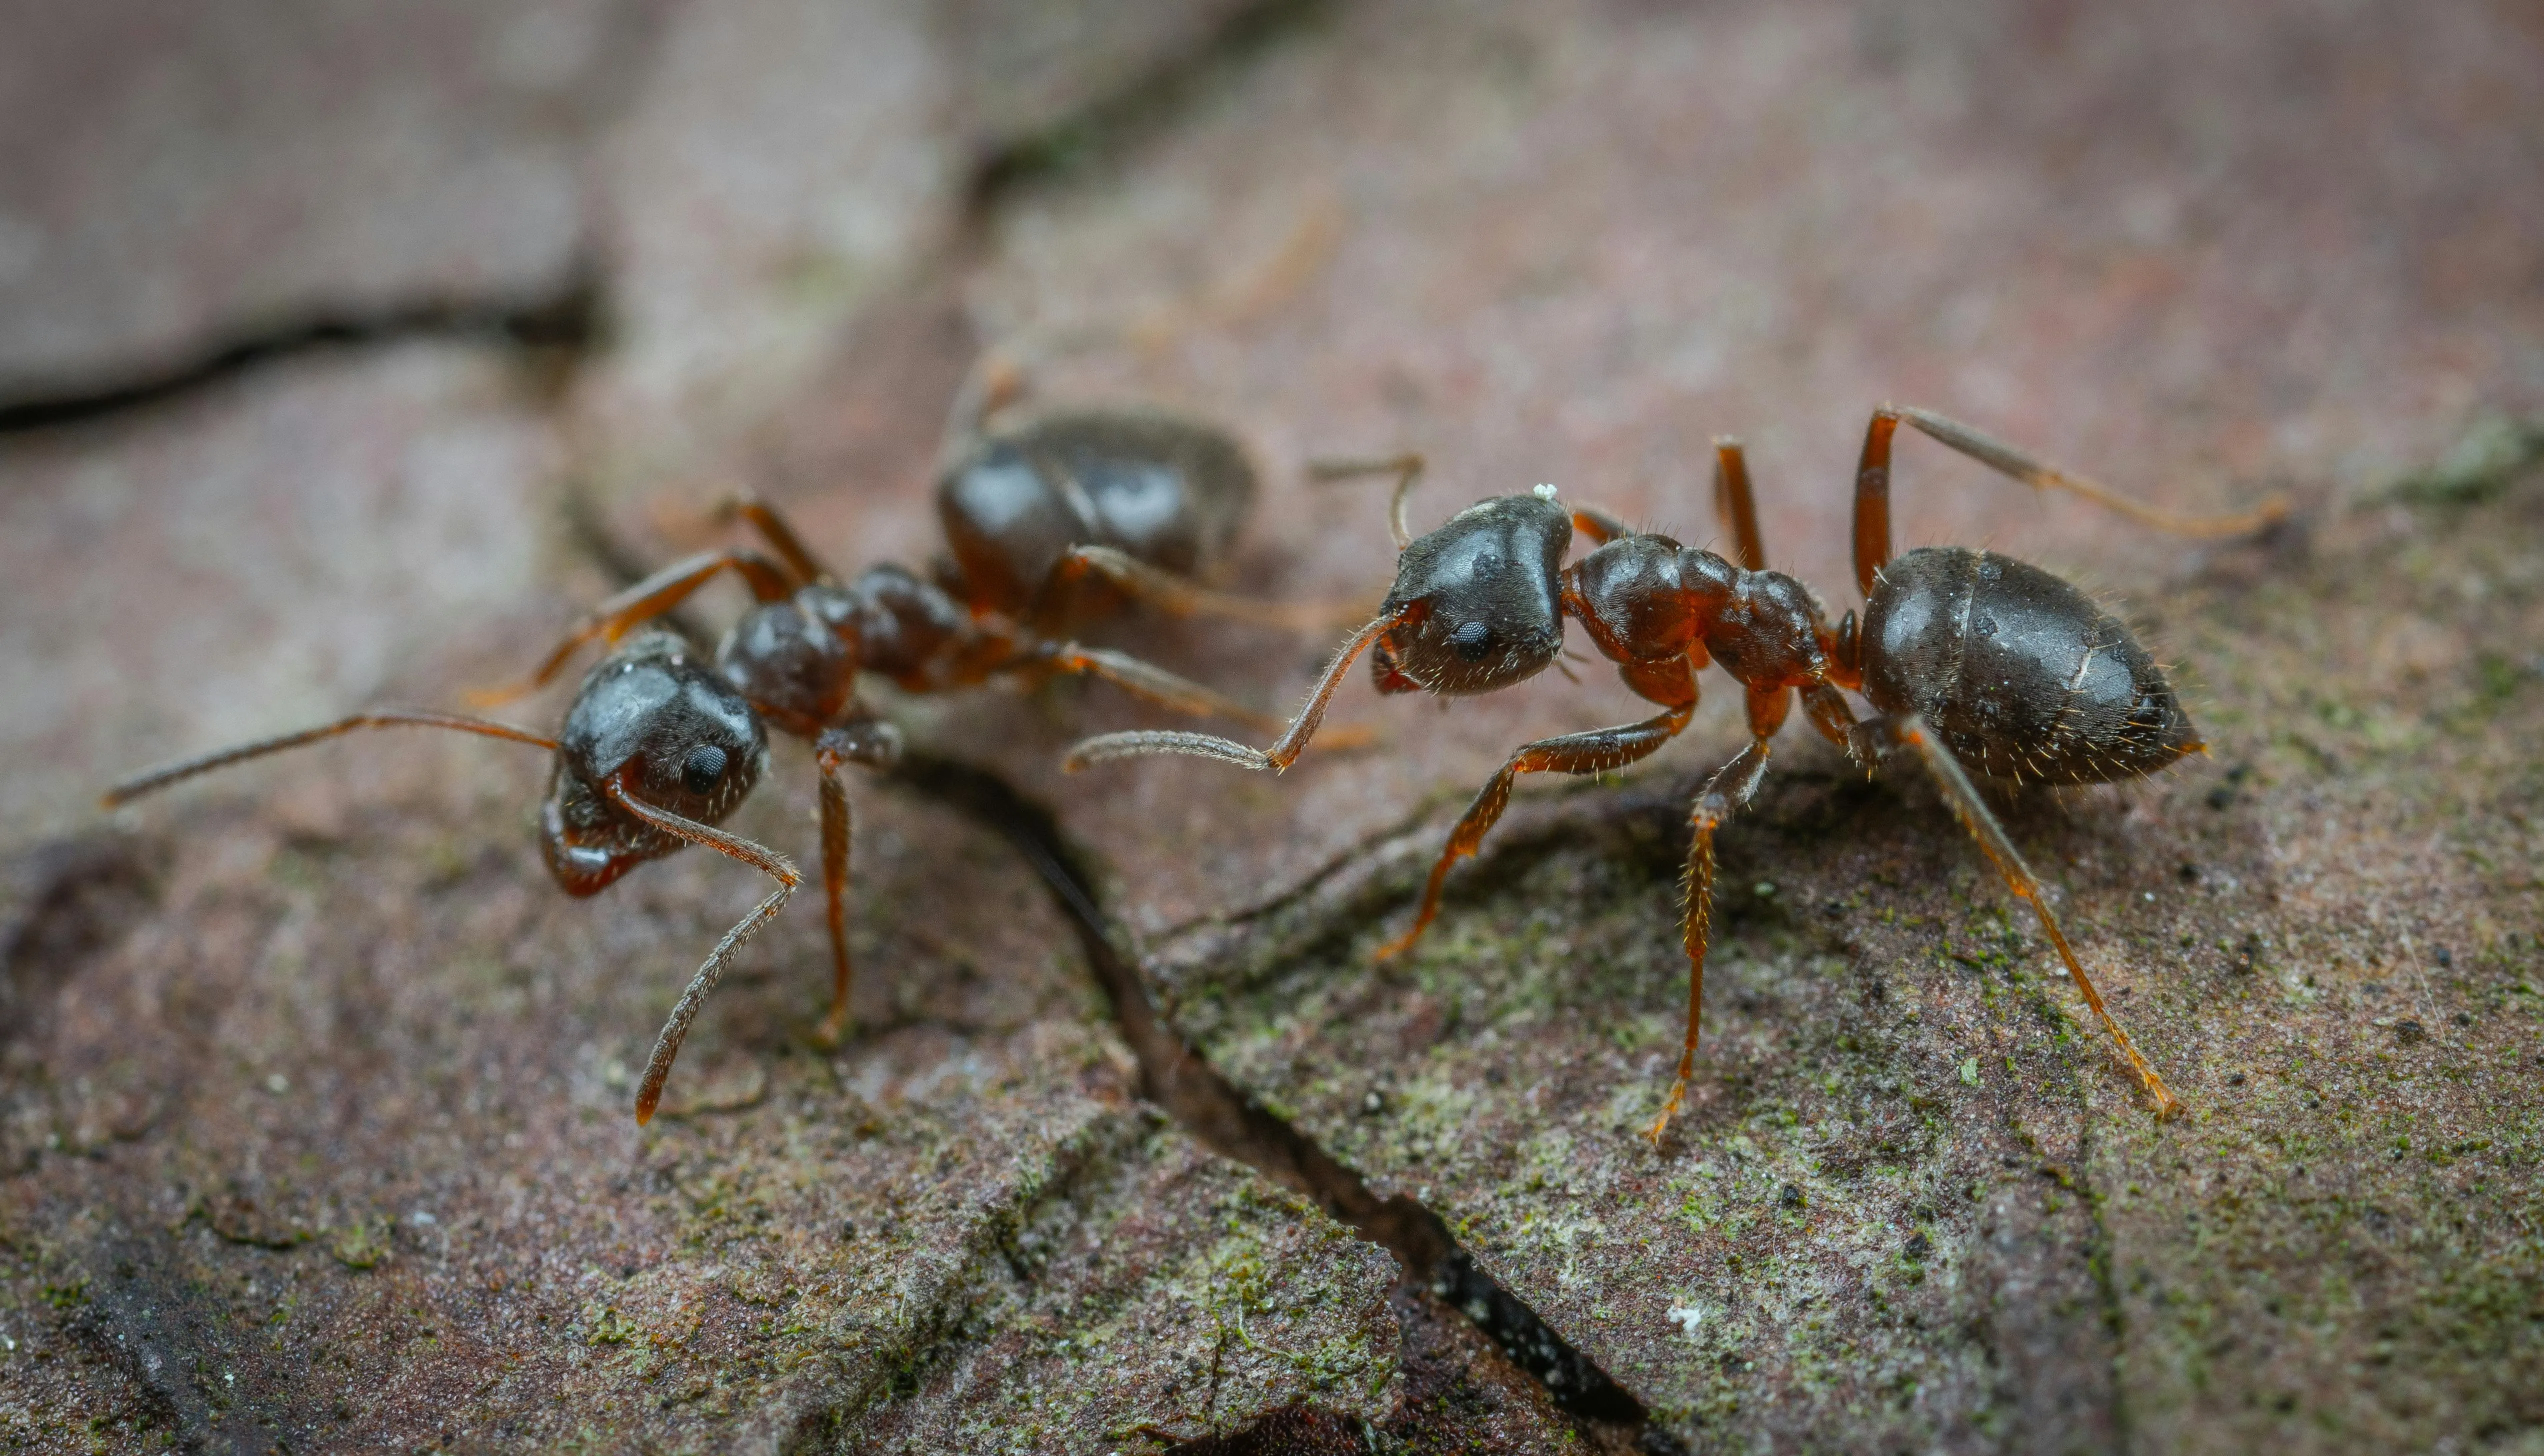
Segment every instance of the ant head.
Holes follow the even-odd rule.
[[[1562,630],[1558,574],[1573,531],[1568,512],[1548,491],[1539,495],[1495,498],[1471,506],[1404,548],[1384,613],[1402,619],[1382,641],[1383,659],[1400,676],[1441,695],[1485,693],[1524,680],[1550,665],[1561,651]]]
[[[576,896],[596,893],[644,861],[663,857],[687,842],[645,823],[610,801],[603,787],[613,784],[629,797],[697,822],[714,824],[746,799],[766,765],[766,732],[747,701],[703,664],[692,659],[684,643],[673,633],[656,630],[633,635],[600,661],[584,680],[561,731],[552,786],[541,815],[542,849],[559,885]]]

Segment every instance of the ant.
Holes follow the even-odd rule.
[[[769,548],[709,550],[673,565],[605,599],[577,624],[523,684],[474,699],[497,704],[547,684],[583,646],[599,639],[608,650],[583,679],[556,738],[487,720],[434,712],[380,710],[161,765],[116,785],[101,798],[107,809],[214,769],[365,728],[423,726],[537,745],[555,755],[539,830],[546,867],[568,895],[594,895],[639,865],[699,844],[768,875],[778,885],[719,941],[691,979],[658,1037],[636,1096],[637,1122],[649,1121],[687,1029],[739,947],[776,915],[803,878],[783,854],[714,827],[747,798],[766,769],[770,728],[810,740],[820,775],[820,832],[835,984],[820,1037],[835,1044],[847,1029],[851,969],[845,930],[851,813],[840,767],[890,768],[900,757],[900,732],[857,697],[858,673],[874,673],[914,694],[950,691],[997,679],[1091,675],[1162,707],[1278,729],[1273,719],[1125,652],[1083,646],[1062,635],[1068,625],[1144,599],[1174,614],[1206,613],[1272,625],[1332,621],[1332,610],[1251,601],[1203,588],[1191,578],[1223,560],[1256,491],[1245,451],[1219,426],[1152,411],[1068,410],[995,424],[990,416],[1021,391],[1021,371],[994,353],[957,395],[935,496],[952,558],[931,579],[885,563],[842,582],[772,505],[743,494],[726,500],[718,517],[748,523]],[[739,576],[755,601],[704,661],[677,633],[649,625],[727,571]]]
[[[1715,498],[1738,561],[1629,526],[1610,512],[1561,502],[1553,486],[1474,503],[1417,540],[1406,525],[1404,503],[1421,471],[1419,457],[1331,467],[1329,473],[1397,472],[1390,525],[1399,554],[1396,578],[1377,617],[1351,635],[1279,738],[1267,750],[1193,731],[1128,731],[1086,739],[1071,750],[1068,767],[1144,754],[1180,752],[1278,774],[1304,752],[1345,671],[1368,650],[1380,693],[1480,694],[1513,685],[1556,662],[1567,617],[1577,620],[1632,692],[1662,710],[1639,722],[1521,745],[1471,802],[1433,868],[1411,928],[1378,952],[1382,960],[1406,951],[1434,920],[1451,867],[1475,852],[1525,772],[1607,773],[1650,755],[1689,726],[1699,699],[1697,671],[1715,661],[1744,689],[1751,740],[1697,795],[1683,888],[1683,943],[1691,973],[1686,1032],[1675,1083],[1647,1134],[1657,1146],[1687,1092],[1698,1042],[1717,827],[1753,800],[1796,693],[1810,724],[1868,773],[1892,749],[1912,747],[2013,894],[2029,903],[2083,996],[2164,1117],[2181,1106],[2104,1004],[2028,868],[1971,780],[2088,785],[2148,776],[2203,745],[2165,676],[2124,625],[2057,575],[1988,551],[1930,546],[1893,557],[1889,505],[1892,436],[1901,422],[2030,487],[2063,489],[2166,530],[2209,537],[2245,533],[2281,517],[2281,501],[2235,518],[2185,518],[2147,508],[1952,420],[1922,410],[1884,405],[1872,413],[1857,473],[1853,552],[1865,605],[1832,628],[1804,584],[1768,568],[1741,443],[1716,439]],[[1840,690],[1860,692],[1878,716],[1860,723]],[[1578,562],[1562,564],[1576,530],[1595,545]]]

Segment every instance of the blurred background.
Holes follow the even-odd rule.
[[[1282,598],[1375,598],[1391,572],[1381,504],[1301,478],[1310,456],[1422,449],[1434,464],[1416,520],[1546,480],[1699,543],[1711,540],[1709,440],[1746,439],[1777,563],[1847,606],[1849,481],[1868,410],[1885,399],[1942,409],[2168,509],[2233,510],[2282,493],[2321,520],[2442,461],[2524,459],[2544,401],[2544,12],[2525,0],[2075,4],[2052,0],[847,0],[16,1],[0,23],[0,840],[21,907],[144,873],[92,853],[98,788],[135,766],[387,701],[434,704],[514,675],[621,575],[713,540],[705,506],[739,484],[780,502],[839,567],[925,559],[938,547],[928,490],[948,402],[985,345],[1040,339],[1039,396],[1073,403],[1153,402],[1227,422],[1265,470],[1236,584]],[[133,989],[99,991],[84,1051],[18,1050],[19,1152],[86,1146],[117,1065],[154,1163],[75,1162],[11,1214],[76,1264],[113,1207],[139,1229],[314,1148],[396,1189],[547,1183],[557,1255],[556,1328],[598,1307],[573,1269],[618,1269],[606,1248],[687,1249],[683,1290],[742,1278],[598,1191],[664,1161],[618,1122],[615,1083],[735,883],[686,861],[630,882],[626,922],[547,896],[523,828],[544,769],[496,746],[381,739],[207,784],[154,845],[244,920],[171,918]],[[1632,717],[1631,700],[1596,672],[1437,714],[1348,691],[1335,720],[1381,723],[1383,753],[1335,754],[1273,793],[1196,765],[1064,782],[1055,758],[1079,732],[1145,721],[1104,695],[901,704],[921,742],[998,763],[1110,858],[1125,921],[1154,938],[1295,891],[1343,855],[1466,795],[1519,739]],[[1031,897],[981,845],[888,801],[859,830],[877,900],[866,1016],[947,1020],[955,1041],[835,1064],[837,1087],[991,1086],[1090,1014]],[[2206,551],[2034,497],[1919,442],[1901,469],[1902,543],[1987,543],[2041,562],[2157,617]],[[483,1268],[399,1293],[442,1311],[452,1370],[378,1407],[380,1440],[436,1440],[433,1410],[538,1410],[568,1357],[487,1311],[515,1256],[492,1234]],[[1298,694],[1327,646],[1241,630],[1133,627],[1122,640],[1267,706]],[[736,991],[733,1046],[791,1057],[821,932],[803,907],[765,942],[775,981]],[[320,951],[346,927],[444,882],[474,886],[455,952]],[[476,1031],[436,1023],[434,973],[541,956],[574,969]],[[703,1441],[835,1409],[772,1376],[660,1418]],[[578,1111],[523,1152],[459,1108],[495,1065]],[[810,775],[785,751],[744,829],[809,855]],[[186,1082],[153,1082],[116,1042],[142,1007],[191,1028]],[[308,1177],[308,1224],[338,1248],[407,1206]],[[1069,1120],[1022,1093],[978,1155],[992,1171]],[[375,1019],[319,1012],[291,975],[359,962]],[[1730,750],[1736,705],[1714,701],[1675,762],[1692,772]],[[469,1399],[478,1359],[517,1344],[546,1376]],[[653,1396],[592,1385],[571,1409],[630,1422]],[[895,1214],[951,1250],[978,1207]],[[456,1115],[465,1135],[412,1167],[388,1151]],[[323,891],[244,889],[303,851]],[[332,1087],[327,1114],[257,1101],[268,1084]],[[222,1409],[172,1396],[182,1429],[228,1430]],[[275,1365],[250,1381],[297,1412],[302,1378]],[[964,926],[991,901],[1026,907],[977,944]],[[230,958],[218,976],[185,959],[190,939]],[[1368,1271],[1338,1319],[1375,1318]],[[542,726],[562,710],[554,693],[511,710]]]

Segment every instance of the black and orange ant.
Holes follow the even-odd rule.
[[[2199,520],[2148,509],[1944,416],[1886,405],[1872,414],[1856,480],[1854,549],[1864,616],[1849,611],[1833,632],[1806,586],[1767,566],[1741,444],[1716,441],[1715,498],[1739,560],[1631,528],[1608,511],[1562,503],[1553,487],[1479,501],[1416,540],[1405,523],[1404,502],[1421,470],[1418,456],[1360,468],[1399,472],[1390,522],[1399,554],[1395,583],[1378,613],[1334,656],[1294,721],[1267,750],[1197,732],[1145,730],[1090,737],[1071,751],[1071,768],[1133,755],[1179,752],[1279,773],[1304,752],[1346,669],[1368,650],[1381,693],[1480,694],[1516,684],[1557,661],[1566,617],[1578,620],[1632,692],[1663,710],[1640,722],[1523,744],[1472,801],[1432,870],[1411,928],[1380,951],[1382,958],[1404,952],[1434,920],[1451,867],[1475,852],[1523,773],[1601,774],[1645,758],[1687,728],[1698,704],[1698,669],[1716,661],[1744,688],[1751,741],[1706,783],[1696,800],[1683,893],[1683,942],[1691,972],[1686,1032],[1675,1083],[1648,1133],[1656,1144],[1683,1102],[1698,1045],[1717,827],[1753,800],[1796,691],[1811,724],[1868,772],[1893,747],[1915,747],[1950,806],[2017,896],[2030,903],[2075,983],[2163,1116],[2181,1106],[2105,1006],[2032,874],[1970,779],[2084,785],[2149,776],[2202,744],[2164,674],[2124,626],[2062,578],[1991,552],[1930,546],[1893,558],[1889,517],[1891,436],[1901,421],[2020,482],[2069,491],[2167,530],[2202,535],[2242,534],[2284,513],[2275,501],[2246,516]],[[1859,691],[1879,717],[1860,723],[1840,689]],[[1563,561],[1575,530],[1597,545],[1568,568]]]
[[[729,499],[721,514],[753,526],[772,555],[741,547],[709,551],[673,565],[605,600],[576,625],[523,685],[480,699],[497,703],[549,682],[581,647],[597,639],[610,649],[584,678],[556,738],[481,719],[433,712],[377,711],[170,763],[118,784],[102,798],[108,808],[214,769],[363,728],[424,726],[540,745],[556,755],[539,830],[547,868],[569,895],[594,895],[640,864],[700,844],[769,875],[778,886],[725,935],[698,968],[660,1034],[638,1088],[636,1117],[649,1121],[685,1032],[738,947],[775,916],[802,879],[784,855],[713,827],[744,801],[766,769],[769,728],[810,740],[820,773],[820,826],[835,986],[820,1035],[833,1043],[846,1032],[851,976],[845,923],[851,815],[841,766],[889,767],[900,756],[900,733],[857,697],[857,675],[871,672],[914,694],[949,691],[1002,678],[1098,677],[1155,705],[1277,730],[1282,723],[1127,653],[1069,641],[1067,627],[1141,598],[1175,614],[1205,613],[1281,626],[1332,621],[1332,610],[1255,602],[1207,589],[1194,578],[1224,560],[1257,489],[1245,451],[1218,426],[1162,413],[1070,409],[993,422],[1020,389],[1020,372],[994,354],[958,396],[935,497],[953,559],[933,580],[887,563],[840,581],[772,506],[745,496]],[[649,626],[726,571],[738,575],[756,601],[724,637],[710,664],[674,632]]]

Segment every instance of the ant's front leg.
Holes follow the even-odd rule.
[[[730,569],[742,576],[757,602],[785,601],[801,583],[776,562],[755,551],[732,549],[698,554],[666,568],[604,600],[588,614],[524,681],[503,689],[468,693],[469,701],[478,706],[494,706],[526,695],[551,681],[577,650],[596,639],[614,644],[634,627],[667,614],[722,572]]]
[[[1768,767],[1771,733],[1783,719],[1787,690],[1778,689],[1763,693],[1753,689],[1748,697],[1753,740],[1706,784],[1691,812],[1692,839],[1683,881],[1683,948],[1689,963],[1689,1000],[1682,1057],[1664,1108],[1645,1133],[1656,1148],[1680,1108],[1693,1072],[1701,1026],[1704,971],[1709,945],[1711,892],[1715,870],[1714,833],[1719,825],[1751,803]]]
[[[852,973],[846,935],[845,899],[849,876],[851,828],[850,803],[837,769],[850,761],[881,770],[898,763],[902,747],[901,733],[893,725],[878,719],[863,717],[822,730],[813,745],[821,775],[820,803],[824,881],[828,901],[828,921],[835,972],[834,993],[830,1009],[816,1035],[823,1046],[836,1045],[847,1030]]]
[[[1518,775],[1534,772],[1554,772],[1579,775],[1611,771],[1649,756],[1685,728],[1697,706],[1698,694],[1693,668],[1683,657],[1668,664],[1676,670],[1667,676],[1647,670],[1630,679],[1642,695],[1665,704],[1664,712],[1642,722],[1540,740],[1523,745],[1479,792],[1454,830],[1431,872],[1413,926],[1376,953],[1383,960],[1409,949],[1436,917],[1448,873],[1459,860],[1473,855],[1484,836],[1503,813]]]
[[[719,521],[741,520],[753,526],[800,582],[828,582],[835,579],[835,574],[813,554],[796,530],[778,509],[749,491],[738,491],[719,503],[714,514]]]

